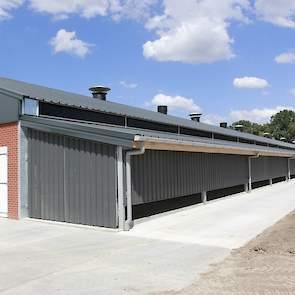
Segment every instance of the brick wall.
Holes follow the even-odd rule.
[[[8,217],[14,219],[18,219],[19,215],[19,195],[18,184],[19,186],[18,167],[18,123],[0,124],[0,146],[7,146],[8,150]]]

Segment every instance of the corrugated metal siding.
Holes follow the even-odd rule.
[[[29,129],[28,131],[29,153],[29,214],[31,217],[44,219],[99,226],[113,227],[117,227],[116,206],[117,185],[116,174],[116,150],[115,146],[97,143]]]
[[[288,172],[287,160],[286,158],[264,157],[260,157],[256,159],[252,159],[252,180],[253,182],[265,180],[272,178],[287,176]]]
[[[204,191],[208,191],[243,184],[248,182],[248,166],[247,157],[236,155],[208,154],[202,153],[171,152],[169,151],[146,151],[144,155],[140,156],[136,156],[132,158],[132,172],[133,192],[132,196],[134,204],[140,204],[195,194]]]

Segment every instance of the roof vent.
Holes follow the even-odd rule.
[[[271,134],[269,132],[265,132],[264,131],[263,136],[267,138],[271,138]]]
[[[158,112],[163,114],[167,115],[168,111],[168,106],[166,105],[159,105],[157,109]]]
[[[193,113],[189,115],[192,121],[200,122],[200,119],[202,115],[201,113]]]
[[[105,101],[106,99],[107,94],[111,89],[107,87],[103,86],[92,86],[94,87],[90,87],[89,90],[91,91],[93,98]]]
[[[220,125],[221,128],[227,128],[227,124],[228,126],[227,122],[221,122]]]
[[[239,124],[235,125],[234,124],[234,129],[238,131],[241,131],[242,133],[244,126],[245,125]]]

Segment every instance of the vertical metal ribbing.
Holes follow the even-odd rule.
[[[124,230],[125,220],[125,215],[124,196],[124,182],[123,163],[123,150],[121,146],[117,146],[117,179],[118,185],[117,183],[118,189],[118,214],[119,228],[120,230]]]
[[[118,224],[116,206],[117,186],[116,163],[116,150],[115,146],[68,137],[64,137],[59,135],[31,130],[29,129],[29,186],[29,207],[30,217],[75,223],[116,228]]]

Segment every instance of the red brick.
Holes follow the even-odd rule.
[[[19,219],[19,177],[18,156],[19,158],[18,151],[19,147],[18,142],[19,141],[18,136],[18,123],[16,122],[14,123],[4,124],[0,124],[0,146],[7,146],[8,150],[8,217],[14,219]]]

